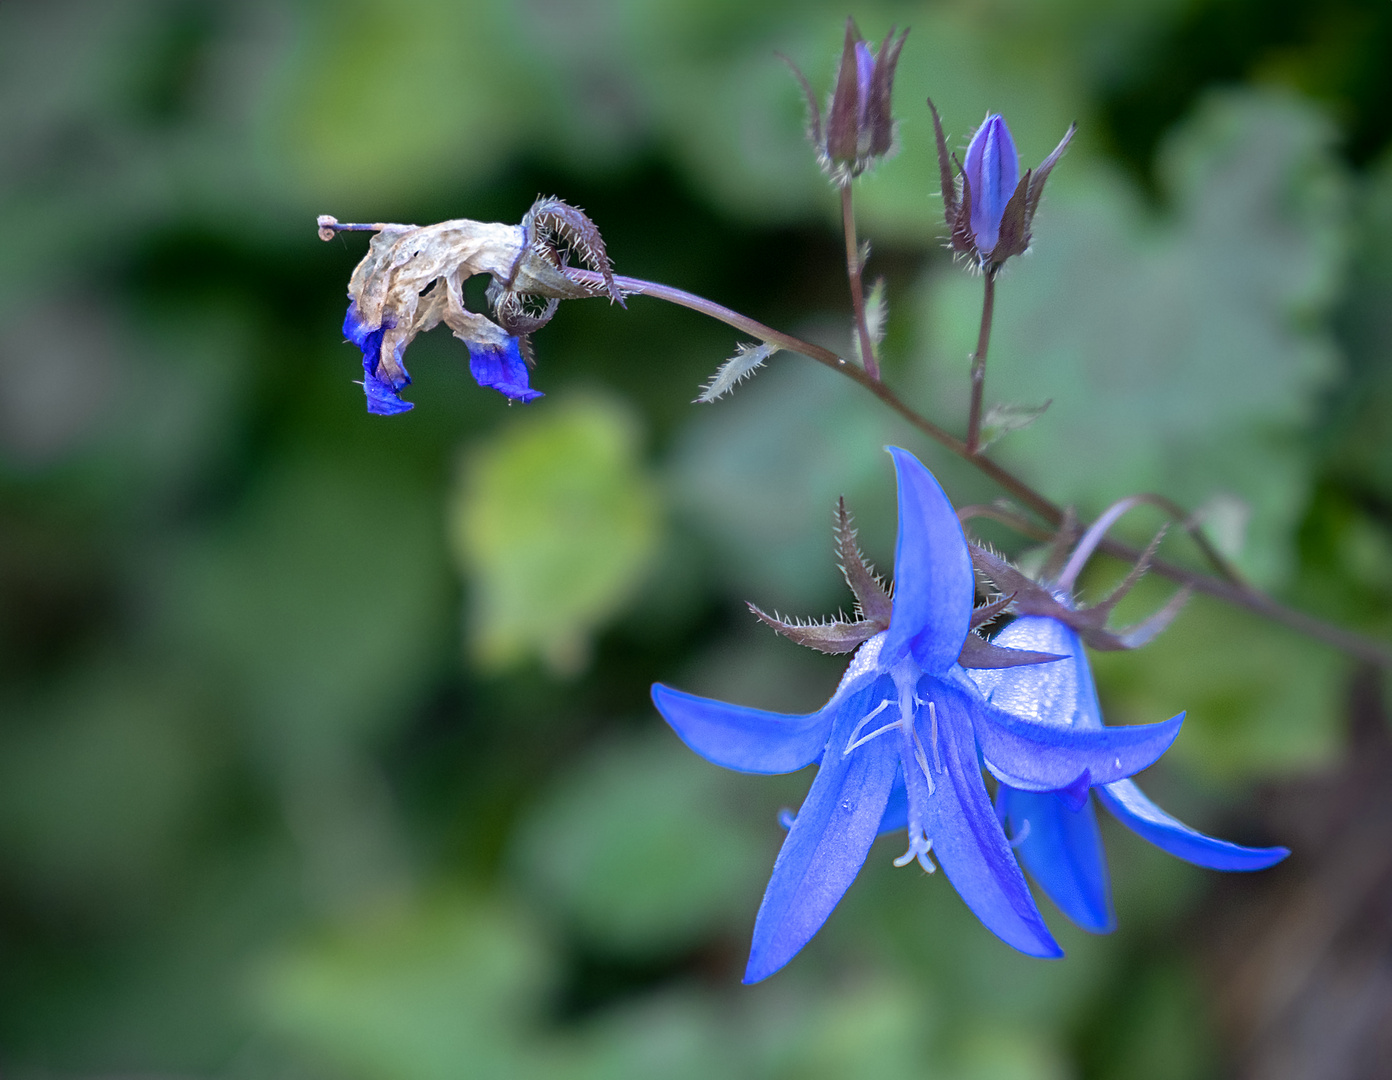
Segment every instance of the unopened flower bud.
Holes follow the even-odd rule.
[[[990,253],[996,247],[1005,210],[1019,183],[1018,155],[1007,124],[999,114],[990,114],[972,139],[966,152],[964,171],[971,194],[970,223],[974,240],[979,250]]]
[[[1029,247],[1033,219],[1047,178],[1074,135],[1076,125],[1071,126],[1055,149],[1038,168],[1020,175],[1018,157],[1008,126],[999,114],[989,114],[968,145],[965,164],[954,178],[954,160],[948,151],[939,115],[930,99],[936,137],[945,214],[954,250],[975,257],[982,269],[993,273],[1008,257],[1022,253]]]
[[[893,27],[876,51],[861,36],[853,20],[848,18],[842,56],[837,81],[828,109],[826,123],[823,129],[821,113],[809,84],[798,68],[788,61],[807,97],[810,117],[809,137],[816,148],[820,165],[836,184],[843,186],[893,149],[895,142],[895,124],[892,116],[891,101],[894,74],[908,30],[896,36]]]

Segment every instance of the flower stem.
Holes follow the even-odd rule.
[[[982,313],[977,345],[972,357],[971,372],[971,396],[966,444],[968,455],[977,455],[982,448],[980,442],[980,431],[985,369],[990,335],[993,319],[996,271],[993,266],[985,271]]]
[[[865,313],[861,262],[853,206],[851,185],[847,183],[841,187],[841,201],[847,260],[847,271],[862,360],[865,369],[871,378],[878,381],[880,377],[879,369]]]
[[[738,312],[684,290],[631,277],[614,276],[619,289],[627,295],[645,295],[687,307],[779,347],[805,356],[855,381],[920,432],[975,467],[1056,531],[1065,518],[1061,508],[991,459],[968,450],[967,444],[910,407],[879,379],[829,350],[769,327]],[[1150,568],[1159,575],[1269,619],[1333,647],[1357,659],[1392,669],[1392,647],[1281,604],[1241,581],[1189,569],[1156,559]],[[1142,551],[1119,541],[1105,538],[1097,550],[1134,564]],[[567,275],[578,282],[598,286],[604,284],[600,275],[593,271],[567,268]],[[1021,518],[1022,532],[1037,535],[1039,530]],[[1220,558],[1215,564],[1222,575],[1232,573]],[[1201,550],[1212,551],[1206,540],[1201,543]],[[1189,532],[1201,535],[1195,526]]]

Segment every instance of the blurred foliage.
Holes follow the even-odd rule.
[[[570,674],[586,666],[590,633],[622,608],[641,581],[658,539],[658,510],[651,482],[638,471],[636,420],[617,404],[574,398],[548,411],[536,411],[492,443],[477,449],[465,466],[452,517],[454,545],[461,571],[475,584],[471,618],[476,656],[485,668],[508,664],[534,650],[558,673]]]
[[[846,10],[824,2],[385,0],[18,0],[0,7],[0,1069],[13,1078],[118,1074],[304,1077],[1106,1077],[1222,1075],[1226,1046],[1200,975],[1212,878],[1107,827],[1121,929],[1090,939],[1045,907],[1069,958],[1047,964],[1016,955],[981,928],[944,881],[889,866],[901,838],[886,838],[812,947],[766,985],[737,985],[763,880],[807,778],[731,777],[687,753],[647,704],[653,679],[789,711],[824,700],[842,667],[754,627],[740,601],[811,615],[846,605],[827,529],[835,496],[847,495],[869,557],[889,567],[895,526],[887,441],[921,452],[960,504],[998,494],[829,372],[784,353],[718,404],[688,404],[739,338],[724,327],[639,297],[621,308],[569,303],[537,338],[539,402],[513,409],[471,382],[462,348],[439,331],[411,346],[414,412],[391,420],[364,415],[356,350],[340,341],[344,289],[362,238],[315,239],[314,214],[366,221],[518,220],[539,191],[586,207],[621,271],[687,288],[844,351],[850,334],[837,206],[805,148],[802,98],[774,49],[829,88]],[[871,276],[886,276],[888,378],[939,421],[958,429],[981,287],[942,251],[927,94],[959,147],[987,109],[1007,114],[1027,165],[1039,161],[1074,118],[1081,127],[1037,220],[1036,250],[1000,281],[987,399],[1052,407],[994,452],[1085,513],[1141,488],[1217,509],[1244,570],[1294,605],[1386,638],[1392,631],[1392,9],[1373,0],[1198,0],[880,3],[853,12],[867,36],[912,26],[896,85],[902,149],[856,189]],[[1199,826],[1263,841],[1253,793],[1321,769],[1342,752],[1347,661],[1306,639],[1198,600],[1145,652],[1099,658],[1105,706],[1116,723],[1189,713],[1176,751],[1144,783],[1167,807]],[[1227,896],[1254,896],[1282,872],[1227,882]]]

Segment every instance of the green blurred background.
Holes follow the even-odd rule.
[[[844,351],[850,329],[836,207],[802,139],[804,104],[776,49],[829,87],[847,10],[821,2],[350,0],[341,4],[210,0],[7,0],[0,15],[0,1068],[8,1078],[128,1075],[438,1080],[454,1077],[1063,1078],[1378,1076],[1392,1054],[1392,765],[1379,676],[1288,632],[1198,600],[1151,649],[1098,661],[1105,706],[1115,723],[1190,714],[1176,749],[1143,782],[1174,813],[1235,840],[1288,843],[1292,859],[1266,874],[1220,878],[1108,829],[1120,930],[1092,939],[1043,906],[1069,957],[1048,963],[1017,956],[975,922],[944,880],[890,867],[903,838],[883,840],[826,928],[789,968],[754,989],[738,986],[753,917],[781,835],[776,818],[808,780],[728,775],[682,748],[647,703],[651,680],[787,711],[819,705],[842,667],[761,631],[741,603],[816,614],[848,603],[830,552],[832,499],[847,494],[869,555],[888,569],[894,537],[890,440],[919,452],[961,503],[997,493],[815,364],[782,354],[730,400],[688,404],[738,339],[725,327],[653,301],[568,303],[537,339],[539,402],[519,408],[472,384],[461,346],[439,330],[412,345],[409,416],[368,417],[339,321],[362,236],[319,242],[312,221],[518,220],[539,192],[586,207],[620,271],[684,287]],[[857,7],[866,35],[911,25],[895,89],[904,150],[857,187],[862,223],[890,301],[886,375],[936,419],[960,427],[980,288],[943,251],[926,94],[960,147],[988,109],[1007,115],[1026,165],[1041,160],[1074,118],[1081,132],[1051,181],[1032,252],[1002,278],[987,397],[1053,408],[997,447],[1002,460],[1086,514],[1133,490],[1156,489],[1198,507],[1246,572],[1286,601],[1386,640],[1392,626],[1392,7],[1383,0],[947,0]]]

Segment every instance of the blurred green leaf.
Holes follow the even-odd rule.
[[[837,497],[844,494],[868,551],[876,555],[893,550],[892,466],[882,447],[906,433],[890,414],[843,377],[791,354],[778,354],[761,375],[734,395],[695,414],[675,451],[671,474],[677,501],[698,528],[716,539],[728,559],[721,570],[728,589],[740,590],[768,606],[815,604],[833,597],[840,581],[833,556],[832,515]]]
[[[1293,632],[1205,597],[1196,597],[1165,632],[1137,653],[1094,653],[1093,661],[1109,723],[1155,722],[1187,710],[1183,731],[1166,757],[1210,776],[1231,780],[1304,772],[1320,768],[1335,759],[1342,740],[1340,698],[1347,663],[1333,650],[1315,647]]]
[[[132,904],[144,905],[176,869],[206,810],[204,795],[220,756],[220,741],[192,687],[145,669],[126,658],[109,660],[28,716],[12,709],[0,734],[0,849],[16,883],[46,906],[69,906],[100,922],[122,919]]]
[[[377,220],[373,207],[492,172],[519,142],[537,108],[535,82],[530,73],[524,38],[511,19],[511,5],[487,1],[462,4],[449,0],[354,0],[326,7],[316,20],[274,124],[278,148],[299,185],[336,205],[324,207],[347,220]]]
[[[369,742],[404,718],[410,695],[447,649],[448,607],[442,590],[449,576],[431,490],[363,453],[355,460],[318,454],[286,455],[252,492],[231,519],[177,553],[172,565],[159,565],[159,585],[167,604],[170,636],[209,650],[275,742],[321,754],[327,744]]]
[[[576,673],[587,664],[591,634],[623,607],[639,585],[660,539],[661,519],[656,490],[640,468],[638,424],[628,409],[615,401],[589,396],[537,405],[525,418],[467,457],[451,504],[450,527],[456,561],[470,583],[469,612],[473,653],[485,667],[500,668],[537,654],[556,672]]]
[[[529,814],[515,841],[515,862],[539,899],[556,910],[591,946],[638,958],[692,947],[725,925],[743,925],[751,918],[768,872],[776,828],[772,816],[759,822],[741,817],[745,805],[725,773],[697,757],[666,731],[601,751],[583,762]]]
[[[339,929],[280,957],[268,969],[260,987],[260,1002],[269,1025],[303,1051],[349,1076],[370,1080],[447,1080],[533,1076],[523,1035],[550,976],[548,957],[534,929],[500,898],[441,897],[427,903],[392,911]]]

